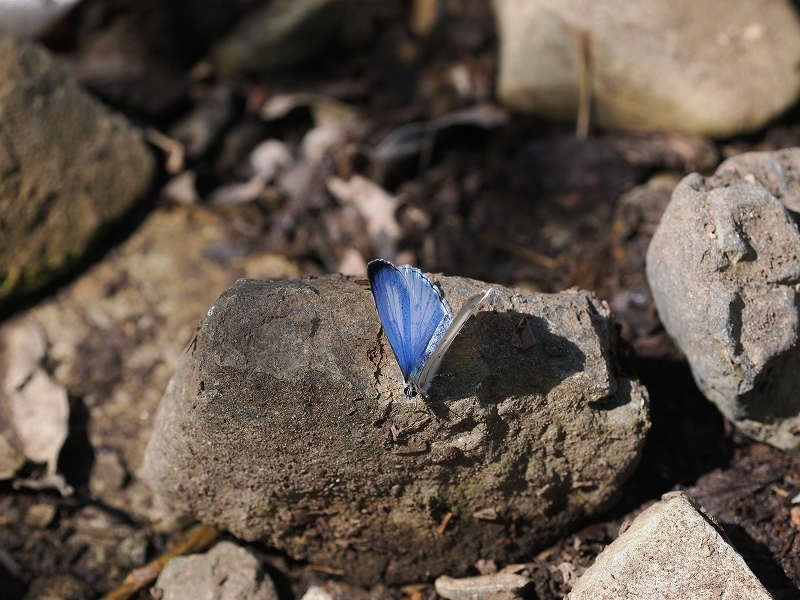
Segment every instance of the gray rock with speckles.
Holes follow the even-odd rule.
[[[646,391],[638,383],[618,376],[614,364],[611,318],[607,307],[588,292],[570,291],[553,295],[529,295],[500,286],[466,325],[447,353],[427,403],[404,400],[401,385],[381,375],[401,376],[381,328],[369,290],[346,277],[327,277],[283,281],[241,280],[221,296],[205,318],[162,399],[144,461],[144,473],[155,490],[174,506],[247,540],[261,540],[297,558],[344,571],[349,581],[363,584],[417,581],[442,574],[461,575],[480,557],[506,562],[529,556],[529,551],[564,533],[577,522],[610,506],[638,461],[649,424]],[[486,284],[461,278],[435,277],[454,310]]]
[[[796,222],[800,208],[800,148],[778,152],[744,154],[724,162],[713,177],[705,178],[693,173],[678,184],[647,251],[647,276],[662,323],[688,359],[700,390],[746,435],[784,449],[800,447],[800,349],[797,344],[800,322],[798,315],[798,285],[800,281],[800,235]]]
[[[497,96],[507,106],[559,121],[575,121],[582,99],[589,110],[592,125],[611,130],[640,131],[664,130],[718,137],[727,137],[758,129],[796,103],[800,89],[800,20],[794,4],[787,0],[764,0],[732,3],[726,0],[645,0],[633,3],[622,0],[493,0],[498,29],[499,60]]]
[[[166,565],[160,574],[154,587],[159,591],[161,600],[278,600],[278,595],[271,579],[264,571],[257,558],[247,550],[230,542],[224,541],[217,544],[206,553],[172,558]]]
[[[598,556],[595,562],[580,578],[567,598],[571,600],[615,600],[621,598],[646,598],[655,600],[685,598],[708,600],[723,598],[733,600],[769,600],[773,598],[748,567],[743,558],[730,544],[721,528],[706,512],[683,493],[675,492],[664,495],[662,500],[643,511],[620,536]]]

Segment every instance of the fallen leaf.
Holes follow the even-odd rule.
[[[284,142],[274,139],[268,139],[258,144],[249,154],[247,160],[247,168],[249,176],[260,176],[267,182],[272,181],[277,175],[286,170],[293,164],[293,158],[288,146]]]
[[[279,94],[272,97],[263,104],[259,112],[261,118],[268,121],[278,119],[287,115],[296,108],[309,108],[317,125],[328,122],[340,122],[355,116],[357,112],[355,108],[328,96],[309,93],[291,93],[289,94]]]
[[[196,173],[191,170],[187,170],[171,178],[161,189],[159,195],[160,199],[166,202],[181,205],[190,205],[200,203],[200,198],[196,186]]]
[[[435,138],[441,131],[454,127],[476,127],[487,130],[495,129],[507,123],[509,119],[508,113],[499,107],[487,103],[483,103],[448,113],[430,120],[403,124],[385,136],[381,142],[367,153],[375,163],[376,173],[383,173],[389,164],[420,154],[424,156],[429,155],[435,142]]]
[[[329,192],[341,202],[350,204],[355,207],[366,223],[366,229],[376,255],[393,260],[396,253],[397,245],[402,232],[395,216],[399,201],[375,183],[359,175],[355,175],[347,181],[339,178],[333,177],[328,180],[327,185]]]
[[[19,319],[5,323],[0,331],[0,351],[2,355],[2,396],[0,400],[0,411],[8,422],[14,438],[5,440],[9,445],[19,444],[19,449],[30,461],[47,464],[46,487],[54,486],[66,490],[62,480],[56,474],[58,457],[68,434],[69,416],[69,407],[66,389],[52,379],[43,366],[47,351],[47,342],[43,330],[31,320]],[[8,432],[8,426],[0,429]]]

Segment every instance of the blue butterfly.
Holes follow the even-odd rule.
[[[465,323],[492,291],[476,294],[468,299],[454,318],[448,305],[441,293],[420,270],[410,265],[396,267],[386,260],[373,260],[368,264],[367,273],[380,320],[404,377],[404,394],[410,399],[420,394],[424,399],[447,350]]]

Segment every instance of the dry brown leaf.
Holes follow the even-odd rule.
[[[395,215],[399,201],[375,183],[361,176],[355,175],[347,181],[334,177],[328,180],[327,185],[329,192],[341,202],[352,204],[361,215],[366,223],[366,228],[376,254],[384,258],[393,259],[396,253],[396,247],[402,232]]]
[[[250,153],[247,159],[247,172],[248,176],[260,176],[267,182],[272,181],[277,175],[291,167],[294,161],[291,153],[287,145],[282,141],[274,139],[268,139],[258,144]]]
[[[316,124],[335,122],[340,122],[351,118],[357,114],[355,108],[328,96],[309,93],[276,94],[263,104],[259,112],[261,118],[267,121],[282,118],[297,108],[308,108],[312,113]]]

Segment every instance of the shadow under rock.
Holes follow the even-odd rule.
[[[2,590],[2,598],[9,600],[18,600],[23,598],[27,590],[25,586],[21,581],[18,573],[14,573],[18,568],[13,559],[2,549],[0,549],[0,590]]]
[[[70,398],[69,433],[61,449],[58,462],[59,471],[74,489],[79,497],[88,496],[88,485],[91,471],[95,458],[94,450],[89,440],[88,428],[89,426],[90,414],[88,409],[80,398]]]
[[[644,447],[642,460],[634,474],[623,487],[623,499],[614,509],[614,514],[623,515],[637,508],[649,499],[655,499],[679,485],[692,485],[700,476],[713,470],[726,468],[732,459],[735,444],[726,433],[726,423],[714,405],[705,398],[696,386],[687,363],[683,361],[637,358],[633,364],[650,395],[651,428]]]
[[[800,590],[787,576],[783,569],[773,560],[773,554],[766,545],[755,540],[738,524],[721,522],[720,525],[734,547],[742,557],[754,574],[768,590],[775,600],[800,600]]]

